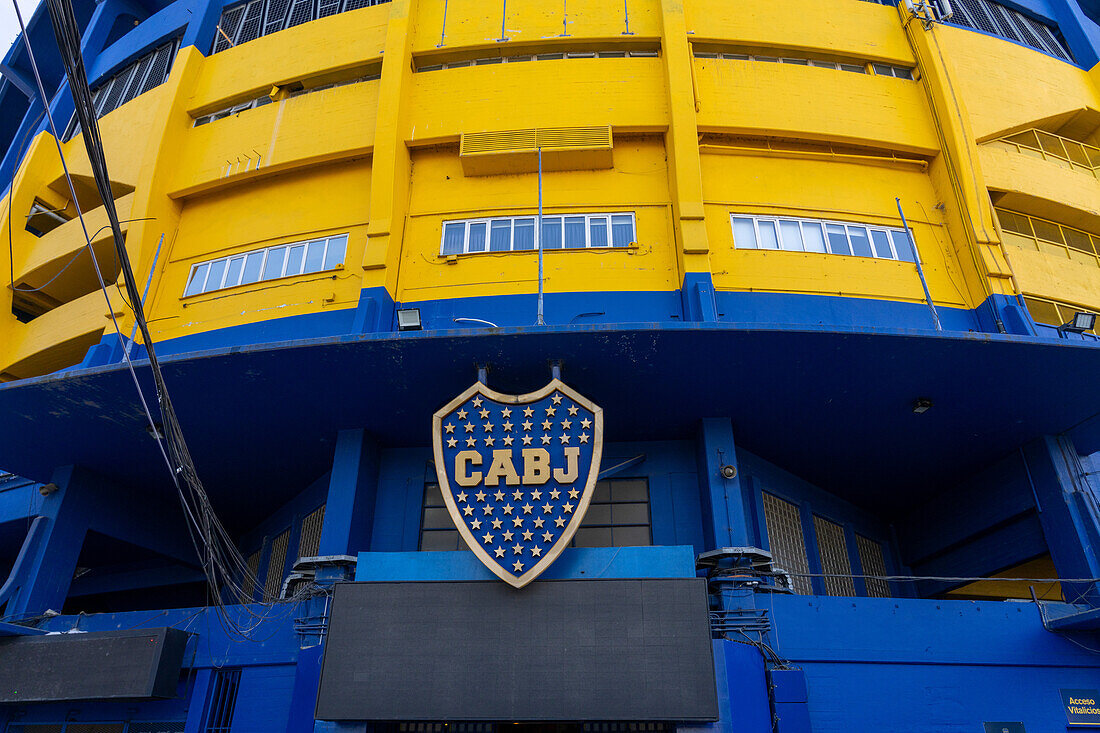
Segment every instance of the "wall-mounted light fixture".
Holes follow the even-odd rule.
[[[1080,333],[1092,330],[1095,326],[1096,318],[1096,314],[1087,312],[1077,312],[1070,321],[1059,327],[1059,331],[1067,332]]]
[[[421,316],[419,308],[409,308],[407,309],[397,309],[397,315],[398,331],[407,331],[422,330]]]
[[[913,402],[912,411],[915,414],[922,414],[929,410],[932,407],[933,403],[929,398],[918,398]]]

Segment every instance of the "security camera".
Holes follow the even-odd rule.
[[[737,471],[736,467],[732,465],[727,464],[720,467],[720,472],[721,476],[726,479],[732,479],[737,476]]]

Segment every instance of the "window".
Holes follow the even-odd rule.
[[[856,540],[863,575],[886,576],[887,574],[882,545],[857,533]],[[865,578],[866,594],[871,597],[891,597],[888,582],[877,578]]]
[[[652,544],[651,523],[647,480],[643,478],[613,479],[600,481],[595,485],[589,507],[571,543],[574,547],[648,546]],[[425,485],[419,546],[420,551],[446,551],[466,549],[446,507],[438,484],[433,482]]]
[[[748,216],[733,214],[731,218],[735,248],[740,249],[768,249],[801,252],[825,253],[914,262],[914,254],[905,230],[829,221]]]
[[[423,551],[449,551],[466,549],[445,504],[438,483],[431,482],[425,485],[422,513],[419,549]]]
[[[875,75],[882,76],[891,76],[897,78],[909,80],[913,80],[913,76],[912,69],[901,67],[897,67],[885,64],[875,63],[871,65]]]
[[[590,504],[571,544],[575,547],[602,547],[647,546],[652,544],[651,521],[649,504],[648,483],[644,478],[629,479],[610,479],[596,482]]]
[[[464,59],[441,63],[416,64],[415,72],[419,73],[473,66],[506,63],[517,63],[544,60],[608,58],[653,58],[658,56],[657,50],[633,51],[607,50],[595,52],[569,52],[542,54],[528,54],[509,56],[490,56],[471,60]]]
[[[192,265],[184,292],[184,297],[254,282],[336,269],[342,265],[345,258],[348,235],[344,234],[325,238],[279,245]]]
[[[791,573],[791,586],[793,591],[800,594],[812,594],[812,585],[808,576],[809,570],[805,544],[798,507],[794,504],[764,491],[763,496],[763,504],[767,536],[775,568]]]
[[[536,249],[535,233],[537,217],[521,217],[496,218],[447,221],[443,223],[440,254],[444,256],[482,252],[527,251]],[[541,243],[542,249],[628,247],[636,241],[634,212],[621,213],[583,214],[543,217]]]
[[[851,569],[843,527],[836,523],[815,515],[814,524],[820,558],[824,574],[846,576],[850,577],[824,577],[824,584],[828,595],[837,596],[855,596],[854,582],[851,576]]]
[[[766,63],[776,63],[839,70],[862,74],[867,74],[869,66],[876,75],[882,75],[911,80],[914,78],[912,68],[907,68],[875,63],[857,61],[843,62],[805,57],[754,55],[736,52],[694,51],[693,57],[703,59],[718,59],[742,61],[752,61]]]
[[[323,17],[383,3],[390,0],[251,0],[250,2],[234,5],[223,10],[214,34],[213,54],[269,34]]]
[[[140,57],[91,90],[97,120],[127,102],[167,81],[178,47],[179,39],[173,39]],[[74,112],[62,137],[66,142],[80,133],[79,123]]]

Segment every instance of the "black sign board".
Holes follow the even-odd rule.
[[[431,721],[716,721],[717,695],[704,580],[682,579],[539,581],[517,590],[501,582],[403,583],[348,583],[336,585],[316,711],[320,720]]]

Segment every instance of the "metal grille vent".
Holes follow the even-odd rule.
[[[265,16],[265,22],[263,28],[263,35],[267,35],[283,29],[288,10],[291,4],[291,0],[268,0]]]
[[[125,724],[120,722],[118,723],[68,723],[65,729],[66,733],[124,733],[125,729]]]
[[[1072,61],[1071,55],[1054,28],[1023,13],[991,0],[953,0],[952,5],[954,13],[949,19],[951,23],[978,30],[1015,41],[1050,54],[1066,61]]]
[[[391,0],[322,0],[318,3],[313,0],[253,0],[246,4],[239,4],[223,10],[219,23],[220,33],[216,28],[212,47],[214,53],[319,18],[383,3]]]
[[[857,534],[856,539],[860,561],[864,575],[872,575],[883,576],[887,575],[882,545],[879,543]],[[864,578],[868,597],[891,597],[889,586],[888,582],[880,579]]]
[[[303,518],[299,540],[298,557],[313,557],[318,554],[325,510],[325,504],[322,505]]]
[[[244,581],[243,590],[246,597],[254,597],[256,589],[255,584],[255,580],[258,575],[262,551],[258,550],[248,557],[247,564],[249,575]]]
[[[612,144],[611,126],[582,127],[546,128],[466,133],[461,136],[460,156],[493,153],[505,153],[532,152],[541,147],[545,150],[565,150],[610,149]]]
[[[272,542],[264,588],[264,597],[266,601],[277,598],[282,584],[289,539],[289,529],[285,531],[276,537]]]
[[[812,588],[809,578],[805,576],[809,571],[805,545],[798,508],[794,504],[764,491],[763,502],[767,534],[775,566],[792,574],[792,589],[799,594],[812,594]]]
[[[824,573],[836,575],[851,575],[851,567],[842,526],[834,522],[815,515],[814,524],[819,553]],[[834,596],[855,596],[854,580],[850,577],[825,577],[826,594]]]
[[[316,17],[316,12],[314,0],[294,0],[286,27],[293,27],[308,22]]]
[[[184,733],[185,729],[185,721],[137,722],[131,721],[126,733]]]
[[[246,6],[239,5],[224,12],[220,20],[218,28],[215,32],[214,54],[226,49],[231,46],[229,39],[236,37],[240,27],[241,22],[244,16]]]
[[[236,701],[239,688],[241,671],[237,669],[222,669],[217,672],[208,700],[203,733],[230,733],[234,715]]]

